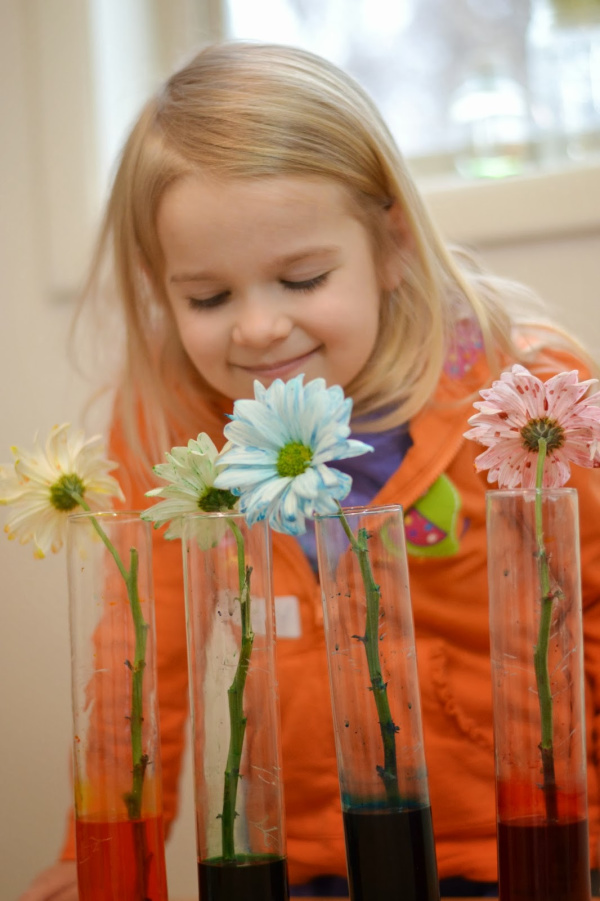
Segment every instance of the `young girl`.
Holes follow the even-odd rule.
[[[517,360],[541,375],[582,367],[558,333],[546,327],[519,326],[513,309],[525,310],[527,293],[482,272],[466,255],[448,249],[437,234],[388,131],[371,101],[353,81],[322,59],[292,48],[239,43],[208,47],[170,79],[144,109],[126,145],[111,196],[90,286],[95,288],[109,256],[116,275],[115,291],[126,323],[127,356],[112,425],[110,457],[120,463],[118,475],[130,508],[149,507],[150,464],[162,461],[165,451],[206,430],[221,447],[223,427],[235,399],[253,396],[253,384],[303,373],[343,387],[354,403],[355,430],[376,452],[346,462],[354,484],[348,503],[401,503],[406,517],[425,744],[442,894],[460,896],[494,894],[497,870],[484,507],[485,475],[476,475],[472,461],[481,449],[463,438],[477,391]],[[331,718],[320,597],[311,540],[274,534],[274,580],[279,603],[278,656],[289,872],[294,894],[343,894],[346,868]],[[154,549],[164,790],[167,821],[174,819],[188,698],[181,548],[157,535]],[[600,472],[577,471],[570,482],[580,490],[587,675],[591,864],[597,867],[599,750],[593,725],[600,694]],[[69,836],[61,862],[40,877],[23,899],[76,898],[73,835]],[[426,496],[433,526],[451,531],[452,542],[427,542],[419,532],[420,506]]]

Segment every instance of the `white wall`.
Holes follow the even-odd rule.
[[[0,462],[9,462],[11,445],[31,446],[35,432],[44,435],[53,424],[66,421],[84,425],[90,435],[104,425],[104,410],[84,416],[84,406],[92,391],[103,379],[87,381],[75,370],[68,356],[68,334],[74,307],[74,296],[90,242],[97,182],[91,85],[87,79],[92,68],[87,0],[0,0],[0,441]],[[35,873],[55,860],[62,838],[65,812],[71,801],[69,751],[71,730],[69,649],[65,559],[63,554],[35,562],[29,546],[19,547],[0,536],[0,794],[4,808],[0,826],[0,899],[16,899]],[[170,896],[196,894],[196,865],[190,765],[184,778],[182,818],[168,852]],[[188,0],[153,0],[153,8],[175,14],[164,32],[174,59],[184,52],[182,34],[189,42],[206,36],[190,26]]]
[[[59,0],[0,0],[0,343],[0,460],[8,460],[11,444],[29,445],[36,430],[43,434],[54,422],[81,420],[81,410],[90,387],[76,374],[67,358],[67,332],[72,310],[54,270],[50,249],[53,215],[47,192],[55,170],[45,170],[41,134],[55,123],[52,109],[39,107],[40,48],[50,40],[49,30],[35,31],[51,3],[52,17],[44,28],[55,32],[68,27],[72,52],[84,52],[75,38],[86,22],[75,21],[84,4]],[[21,548],[0,539],[0,795],[4,806],[0,826],[0,897],[5,901],[16,898],[34,873],[54,859],[60,844],[64,812],[70,801],[68,757],[70,730],[69,658],[65,566],[64,556],[34,562],[29,547]],[[588,173],[588,185],[557,191],[556,181],[534,183],[535,201],[508,188],[512,201],[504,206],[502,185],[470,191],[430,191],[427,197],[446,234],[481,246],[485,258],[502,272],[529,281],[561,308],[561,315],[600,349],[598,289],[600,282],[600,226],[597,200],[590,202],[598,183],[598,168]],[[189,760],[183,778],[183,811],[168,849],[171,898],[196,894],[193,809]],[[77,118],[65,116],[53,139],[64,142],[56,163],[61,172],[80,135],[85,106]],[[523,226],[523,214],[548,195],[559,227],[547,227],[550,216],[541,209],[540,227]],[[66,181],[60,198],[62,222],[77,214],[80,194]],[[87,85],[77,84],[73,102],[80,103]],[[56,15],[69,13],[66,25]],[[57,96],[55,113],[59,116],[60,100]]]
[[[67,737],[69,733],[69,655],[63,557],[35,563],[29,550],[0,541],[0,793],[6,815],[0,826],[0,896],[9,899],[25,886],[28,876],[57,852],[63,812],[68,795]],[[47,258],[40,244],[41,209],[39,160],[36,153],[37,124],[29,93],[31,70],[28,65],[24,19],[18,2],[3,2],[0,11],[0,120],[2,128],[0,178],[0,364],[1,403],[0,428],[0,460],[8,459],[11,444],[30,444],[34,431],[43,431],[56,422],[77,417],[84,391],[67,364],[65,337],[71,309],[48,298],[44,277]]]
[[[572,164],[561,169],[533,173],[521,179],[463,184],[439,185],[428,183],[423,186],[427,204],[443,234],[449,239],[477,250],[485,264],[499,274],[528,284],[546,301],[553,315],[562,325],[576,334],[600,360],[600,156],[576,166]]]

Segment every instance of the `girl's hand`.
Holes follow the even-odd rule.
[[[29,887],[20,897],[17,901],[78,901],[77,874],[75,861],[61,861],[42,871],[34,880]]]

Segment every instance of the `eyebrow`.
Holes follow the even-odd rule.
[[[339,245],[333,245],[329,246],[319,246],[306,248],[294,253],[275,258],[271,263],[274,269],[291,265],[309,258],[313,257],[318,261],[321,257],[325,260],[337,254],[340,250]],[[184,272],[172,275],[169,280],[170,283],[178,283],[208,281],[214,280],[216,276],[208,270],[206,271]]]

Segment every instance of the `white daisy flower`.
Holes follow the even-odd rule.
[[[105,459],[102,439],[99,435],[85,441],[83,433],[79,431],[69,434],[70,424],[53,427],[43,448],[36,439],[34,450],[29,452],[13,446],[14,464],[0,466],[0,504],[15,508],[4,526],[9,539],[18,541],[23,544],[33,540],[35,557],[43,558],[49,551],[56,552],[62,547],[65,537],[67,516],[77,508],[94,511],[109,509],[112,496],[124,499],[118,482],[109,474],[117,465]]]
[[[259,381],[254,382],[255,399],[236,400],[231,422],[224,429],[229,444],[220,455],[222,468],[214,483],[216,487],[228,489],[240,497],[240,508],[250,524],[266,518],[275,530],[293,535],[303,533],[306,528],[305,519],[319,513],[334,513],[339,511],[339,502],[349,494],[352,482],[350,476],[326,465],[329,461],[356,456],[374,449],[365,443],[349,438],[352,400],[345,398],[340,386],[327,387],[324,379],[315,379],[304,386],[302,374],[285,383],[277,378],[267,389]]]
[[[166,539],[181,538],[184,516],[191,513],[208,512],[224,512],[232,510],[237,502],[237,498],[229,491],[213,487],[219,470],[218,459],[218,450],[208,435],[200,433],[196,440],[189,440],[187,447],[175,447],[166,455],[167,463],[159,464],[152,468],[155,474],[170,484],[153,489],[147,493],[147,497],[158,497],[164,499],[142,513],[142,518],[154,522],[156,528],[169,521],[170,525],[165,534]],[[206,525],[207,529],[214,528],[214,518]]]

